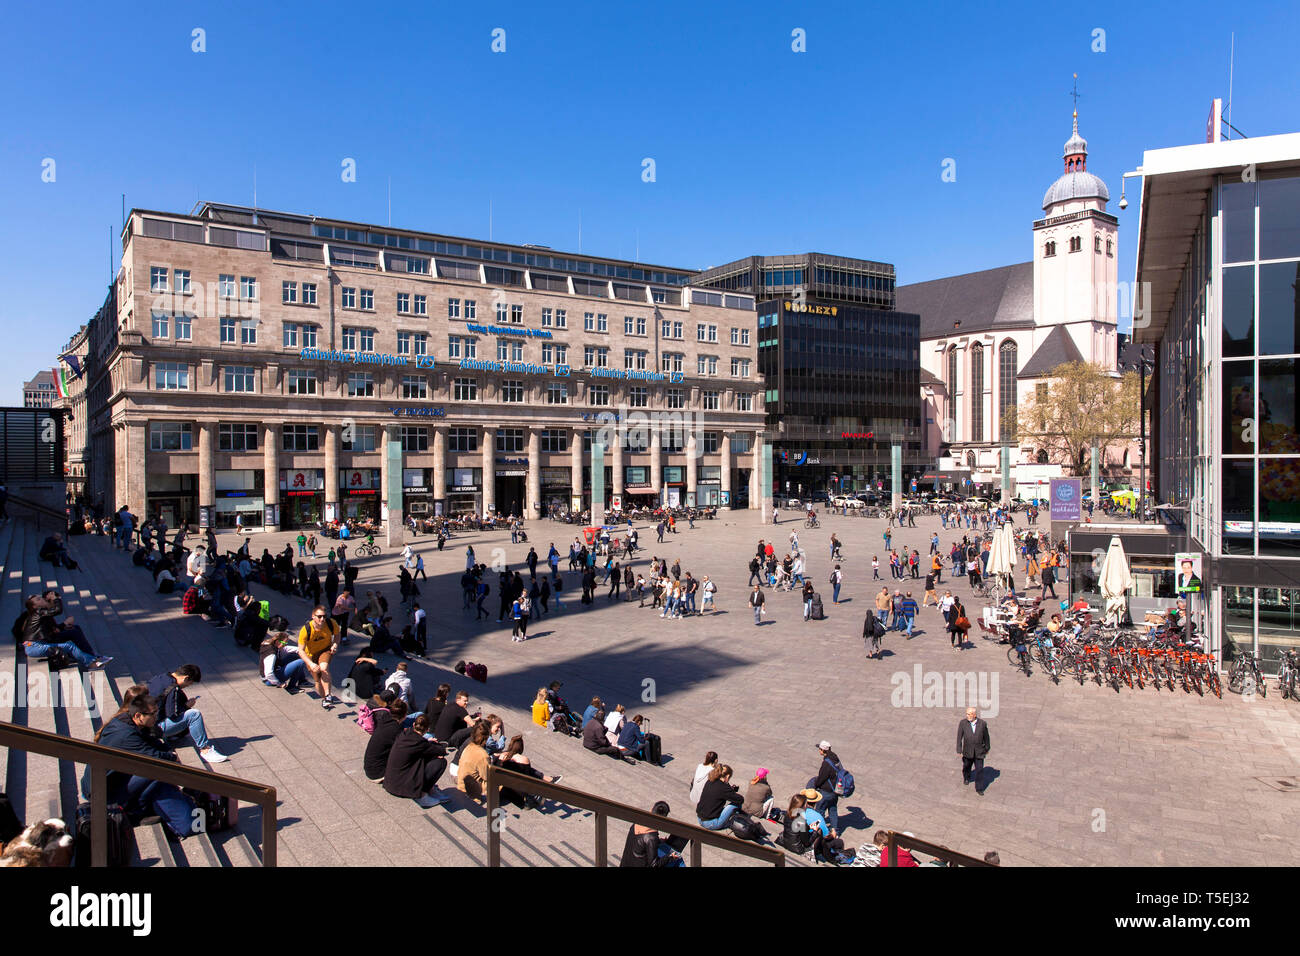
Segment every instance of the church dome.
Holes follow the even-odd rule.
[[[1097,198],[1105,202],[1109,200],[1108,188],[1099,177],[1086,171],[1073,171],[1063,175],[1055,181],[1045,194],[1042,206],[1044,210],[1049,209],[1053,204],[1073,200]]]

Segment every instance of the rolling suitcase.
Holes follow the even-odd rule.
[[[657,766],[661,766],[662,754],[662,742],[659,735],[648,732],[645,736],[645,740],[643,752],[646,761]]]
[[[823,603],[819,594],[814,594],[811,603],[811,611],[810,616],[812,620],[825,620]]]

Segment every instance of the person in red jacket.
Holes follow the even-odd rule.
[[[881,856],[879,866],[886,867],[890,866],[888,846],[888,834],[882,830],[877,830],[873,837],[873,842],[880,850]],[[908,850],[900,846],[897,849],[897,867],[919,867],[918,863]]]

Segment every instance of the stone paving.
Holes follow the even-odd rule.
[[[866,842],[876,827],[899,829],[977,856],[992,848],[1010,865],[1238,865],[1299,863],[1300,794],[1279,791],[1260,779],[1300,775],[1300,706],[1272,694],[1265,700],[1106,689],[1011,672],[1004,648],[978,639],[954,652],[936,608],[922,609],[913,641],[891,631],[883,660],[866,660],[860,631],[880,584],[871,582],[870,556],[883,553],[883,520],[825,516],[820,529],[804,530],[801,516],[763,526],[754,512],[731,512],[656,542],[652,526],[640,524],[639,572],[655,554],[718,583],[718,614],[670,621],[634,602],[578,604],[578,576],[565,573],[566,610],[533,621],[526,643],[511,643],[509,626],[463,611],[459,583],[469,543],[482,563],[504,560],[521,570],[529,545],[511,545],[507,532],[457,534],[440,554],[432,537],[411,539],[428,568],[420,599],[430,614],[430,662],[411,664],[416,699],[423,701],[441,680],[470,690],[473,704],[503,717],[508,735],[521,731],[536,765],[579,788],[641,806],[666,798],[676,818],[694,819],[687,792],[694,769],[709,748],[733,766],[742,789],[757,766],[766,766],[779,804],[818,770],[817,741],[828,738],[858,782],[856,795],[840,803],[841,828],[850,847]],[[252,654],[233,645],[231,633],[179,615],[179,598],[153,595],[148,577],[100,537],[73,538],[73,551],[87,570],[77,586],[113,616],[91,640],[117,659],[109,670],[117,685],[189,660],[203,666],[202,704],[210,734],[233,759],[217,768],[280,789],[280,858],[284,864],[476,865],[486,861],[484,811],[461,800],[427,812],[386,794],[360,772],[365,739],[348,706],[326,713],[308,692],[290,696],[257,681]],[[620,765],[530,723],[529,708],[537,688],[556,678],[576,710],[595,694],[648,716],[664,741],[666,767]],[[897,706],[919,667],[921,674],[969,673],[993,694],[987,795],[962,786],[955,741],[962,702],[915,700],[940,706]],[[511,812],[502,847],[506,865],[587,865],[591,859],[592,829],[586,814],[557,807],[544,814]],[[757,628],[746,605],[747,563],[758,537],[774,539],[783,555],[791,530],[797,530],[813,580],[825,599],[827,620],[804,623],[798,593],[768,592],[768,619]],[[382,586],[399,621],[396,553],[358,560],[360,590]],[[552,540],[562,553],[561,571],[577,527],[538,520],[528,528],[542,565]],[[834,530],[843,541],[845,579],[839,606],[830,603],[828,541]],[[925,553],[938,518],[922,518],[915,529],[895,529],[893,542]],[[254,589],[296,625],[306,618],[307,602]],[[451,669],[461,658],[485,663],[491,672],[486,686],[458,677]],[[297,532],[252,535],[253,554],[283,547]],[[341,679],[360,644],[354,637],[334,672]],[[624,826],[611,826],[611,856],[621,851]],[[744,863],[706,849],[705,863]],[[240,539],[223,532],[220,545],[233,551]],[[486,607],[497,610],[494,575]],[[908,582],[919,602],[924,581]],[[964,578],[953,591],[968,601]],[[945,550],[954,535],[939,531]],[[642,697],[653,681],[653,703]]]

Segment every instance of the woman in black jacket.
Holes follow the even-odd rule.
[[[395,796],[413,798],[423,808],[427,809],[446,801],[447,797],[436,792],[436,782],[447,768],[446,746],[431,739],[427,720],[422,714],[417,716],[412,727],[401,731],[393,743],[385,770],[383,786],[386,791]]]
[[[964,641],[969,625],[968,621],[965,628],[957,626],[959,621],[966,620],[966,611],[959,599],[954,598],[954,602],[950,610],[948,628],[950,635],[951,643],[954,648],[960,648]]]
[[[807,853],[812,847],[813,837],[804,818],[803,811],[807,804],[806,798],[798,792],[792,796],[783,824],[783,832],[777,843],[791,853],[802,854]]]
[[[696,810],[700,826],[712,830],[720,830],[727,827],[732,816],[739,811],[744,799],[738,792],[738,788],[730,783],[733,771],[729,765],[718,764],[711,772],[703,788]]]
[[[669,843],[661,840],[658,831],[635,823],[629,830],[619,867],[640,868],[656,868],[684,865],[680,856]],[[669,805],[663,801],[659,801],[654,804],[651,812],[657,815],[666,817],[669,812]]]
[[[381,708],[374,711],[374,727],[366,747],[363,762],[364,771],[368,779],[382,781],[385,777],[388,760],[394,744],[402,730],[403,723],[407,714],[407,706],[400,698],[392,701],[387,708]]]
[[[307,588],[307,592],[310,596],[310,600],[313,607],[321,604],[321,594],[322,588],[319,573],[317,568],[313,567],[308,578]]]

